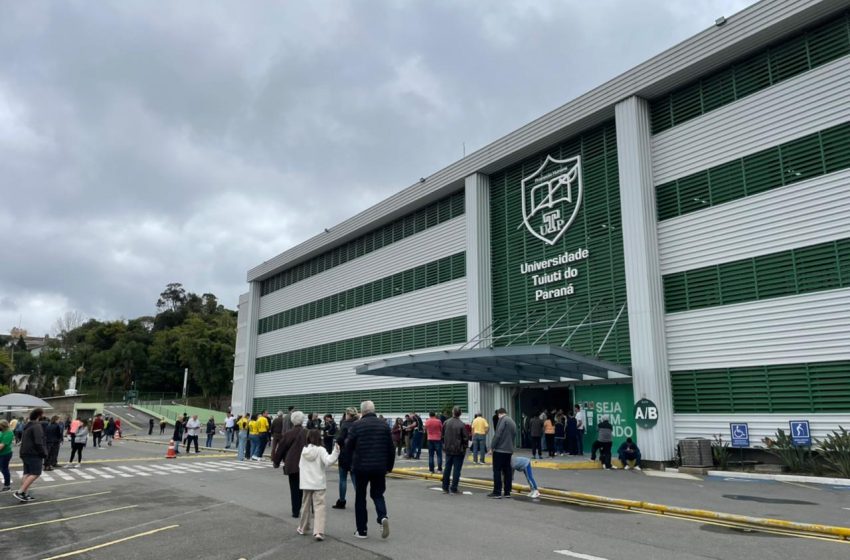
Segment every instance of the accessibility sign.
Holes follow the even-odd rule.
[[[795,421],[789,421],[789,423],[792,441],[795,446],[812,446],[812,440],[809,422],[808,420],[799,420]]]
[[[748,427],[748,423],[730,423],[731,443],[732,447],[740,447],[742,448],[749,447],[750,444]]]

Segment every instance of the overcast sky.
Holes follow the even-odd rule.
[[[464,141],[468,153],[538,117],[749,4],[749,0],[388,1],[186,2],[27,2],[0,1],[0,261],[0,333],[20,325],[36,336],[52,331],[56,318],[71,309],[101,320],[154,314],[156,298],[167,282],[182,282],[189,291],[215,293],[226,306],[235,308],[249,268],[335,224],[460,158]]]

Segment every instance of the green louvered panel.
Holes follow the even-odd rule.
[[[465,195],[463,191],[459,191],[416,211],[320,255],[276,274],[262,281],[261,286],[261,295],[266,295],[302,280],[370,253],[381,248],[426,230],[456,217],[464,214]]]
[[[825,64],[850,53],[850,12],[845,12],[804,32],[797,34],[688,84],[650,102],[650,110],[652,133],[658,133],[688,121],[698,116],[751,94]]]
[[[377,413],[417,412],[421,414],[432,410],[438,412],[449,406],[460,406],[464,411],[468,411],[468,386],[464,384],[419,387],[349,391],[329,393],[322,393],[254,398],[253,411],[269,410],[273,413],[278,410],[286,411],[290,405],[306,413],[316,412],[322,415],[329,413],[339,417],[347,407],[359,408],[361,403],[366,400],[372,400],[375,404]]]
[[[258,321],[258,333],[262,334],[326,316],[366,305],[460,278],[465,277],[465,251],[455,254],[336,294],[286,310]]]
[[[317,365],[339,361],[357,359],[366,357],[432,347],[463,343],[467,340],[465,315],[452,318],[343,340],[262,357],[256,359],[256,373],[260,374],[287,369]]]
[[[752,301],[846,287],[850,287],[850,238],[795,249],[666,275],[663,278],[665,309],[667,313]]]
[[[846,361],[808,363],[671,372],[671,381],[675,413],[795,413],[850,412],[850,362]]]
[[[805,180],[844,169],[850,168],[850,122],[838,125],[774,147],[656,186],[656,199],[658,218],[661,221]]]
[[[493,321],[497,325],[523,324],[513,331],[520,334],[533,324],[530,332],[522,336],[495,340],[496,345],[534,343],[560,345],[571,335],[568,348],[593,356],[604,343],[600,357],[626,365],[630,363],[628,321],[625,310],[611,331],[611,323],[626,301],[622,230],[621,222],[615,126],[612,121],[550,148],[490,176],[491,245]],[[582,202],[575,221],[553,246],[531,235],[523,224],[521,181],[538,169],[548,155],[560,160],[580,154],[584,189]],[[531,277],[520,273],[520,264],[554,257],[581,248],[589,249],[589,259],[571,265],[580,272],[571,282],[576,290],[573,296],[536,301]],[[576,327],[587,317],[587,325],[576,330],[567,326]],[[557,326],[538,338],[550,326],[558,322]]]

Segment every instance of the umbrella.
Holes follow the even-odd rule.
[[[31,395],[19,393],[11,393],[0,397],[0,407],[4,407],[7,409],[27,409],[40,407],[46,409],[52,409],[53,407],[45,401],[37,397]]]

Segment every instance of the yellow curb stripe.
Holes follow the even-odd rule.
[[[87,517],[109,513],[122,510],[130,509],[138,507],[137,505],[132,505],[112,509],[94,512],[68,517],[34,523],[2,529],[0,529],[0,533],[2,533],[24,529],[39,526],[73,520]]]
[[[154,534],[179,527],[179,525],[173,525],[164,527],[126,537],[98,545],[82,549],[77,550],[43,559],[44,560],[55,560],[85,553],[117,544],[138,538]]]
[[[538,488],[541,494],[550,497],[575,500],[596,504],[608,505],[632,511],[637,510],[653,512],[658,514],[696,518],[705,520],[725,522],[748,526],[819,535],[846,540],[850,540],[850,527],[843,527],[819,524],[804,523],[767,518],[762,518],[705,510],[658,504],[633,500],[613,498],[583,493],[542,488]],[[438,476],[407,469],[394,469],[392,473],[404,476],[431,479],[438,479]],[[490,481],[480,479],[473,479],[462,477],[461,481],[469,485],[488,488]],[[519,491],[530,491],[528,485],[514,484],[513,489]]]
[[[107,494],[111,493],[111,491],[104,491],[101,492],[77,496],[63,498],[51,500],[42,501],[38,501],[31,503],[24,503],[10,506],[6,506],[0,507],[0,510],[11,509],[16,508],[20,508],[25,505],[31,507],[45,504],[62,502],[72,500]]]

